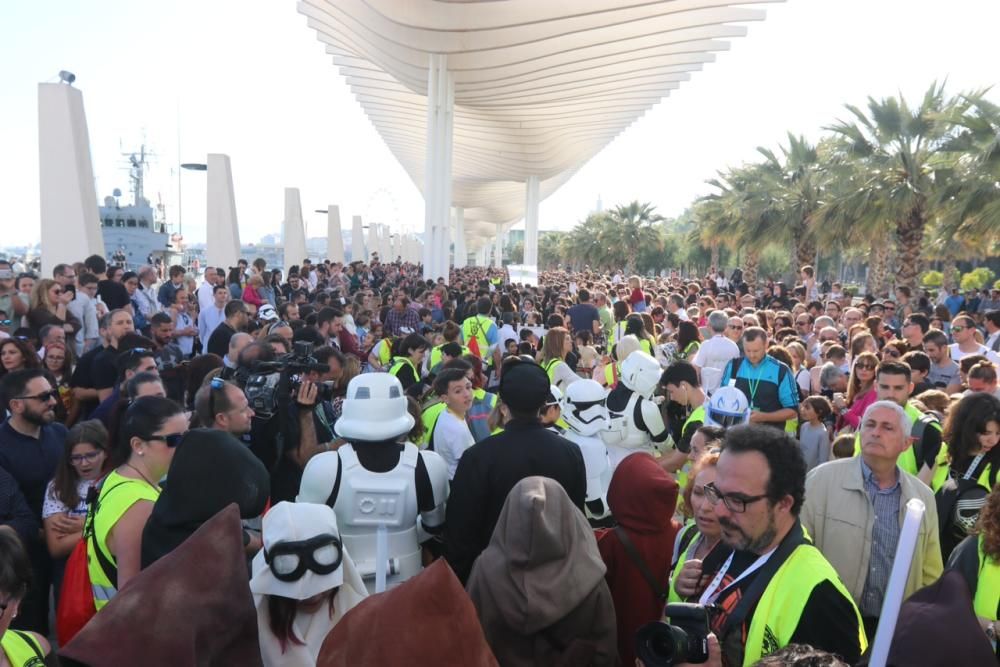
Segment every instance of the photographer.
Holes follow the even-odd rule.
[[[328,448],[332,438],[332,407],[328,404],[333,391],[326,384],[316,384],[322,369],[328,369],[327,365],[318,363],[311,355],[311,345],[299,342],[293,353],[276,359],[272,351],[262,343],[251,343],[241,353],[235,381],[242,385],[250,406],[255,413],[250,430],[250,449],[271,473],[271,501],[293,500],[298,490],[303,468],[311,456]]]
[[[782,431],[753,423],[734,427],[726,433],[725,445],[718,461],[716,481],[704,486],[706,500],[714,505],[723,543],[735,551],[714,577],[700,576],[698,559],[687,560],[682,571],[684,578],[696,577],[700,594],[698,605],[667,605],[666,616],[690,638],[714,632],[727,665],[752,665],[760,658],[791,643],[806,644],[838,654],[853,665],[868,646],[859,611],[830,564],[808,540],[799,521],[805,486],[805,465],[797,442]],[[652,643],[641,628],[636,652],[647,666],[682,663],[690,658],[675,655],[662,655],[664,645],[684,651],[675,626],[665,641]],[[721,657],[710,642],[709,664],[722,665]],[[653,634],[661,633],[654,625]]]

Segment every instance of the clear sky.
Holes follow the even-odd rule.
[[[59,69],[73,70],[84,96],[99,198],[128,185],[121,152],[135,149],[143,140],[157,155],[146,189],[154,204],[162,196],[170,221],[177,223],[177,162],[202,162],[209,151],[231,155],[242,241],[254,241],[281,228],[284,186],[300,187],[309,236],[325,231],[325,216],[311,212],[330,203],[340,204],[342,221],[359,214],[407,232],[423,229],[423,198],[372,127],[292,0],[87,0],[3,0],[0,5],[0,183],[5,210],[0,223],[0,247],[37,241],[39,234],[37,83],[54,80]],[[599,194],[606,206],[635,199],[654,202],[662,214],[675,215],[708,189],[704,182],[720,168],[755,158],[756,145],[775,146],[789,130],[816,139],[825,125],[844,115],[843,104],[899,93],[915,99],[936,79],[947,79],[950,92],[992,86],[1000,79],[994,33],[1000,22],[1000,3],[993,0],[793,0],[766,6],[767,20],[749,25],[750,32],[610,144],[560,190],[540,205],[540,229],[569,229],[592,210]],[[183,172],[183,233],[190,242],[205,240],[205,174]]]

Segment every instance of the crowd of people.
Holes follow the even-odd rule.
[[[904,664],[923,617],[906,606],[946,599],[953,607],[925,641],[950,646],[959,665],[996,654],[1000,591],[1000,495],[995,491],[1000,441],[1000,293],[920,295],[900,286],[891,297],[856,298],[802,266],[794,284],[747,285],[740,274],[633,276],[567,269],[540,273],[538,285],[512,284],[503,269],[470,267],[424,281],[421,266],[399,262],[315,262],[273,271],[260,259],[192,275],[183,267],[146,266],[127,272],[94,255],[42,278],[0,260],[0,640],[10,665],[37,665],[54,647],[68,664],[115,664],[117,631],[136,638],[133,650],[149,664],[177,652],[135,615],[136,602],[177,586],[192,597],[147,600],[176,643],[223,664],[306,665],[414,663],[463,665],[856,664],[864,659],[880,625],[908,501],[924,504],[889,664]],[[407,630],[376,639],[348,628],[387,610],[406,610]],[[219,572],[217,586],[199,587],[190,571],[208,553]],[[670,658],[679,629],[705,640]],[[434,636],[454,643],[452,658],[441,658]]]

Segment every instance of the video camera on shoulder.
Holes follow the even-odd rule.
[[[313,344],[307,341],[295,341],[291,352],[273,361],[260,361],[254,365],[253,372],[247,380],[244,391],[251,407],[259,418],[268,419],[276,414],[282,405],[289,405],[301,386],[302,374],[310,372],[324,373],[329,370],[328,365],[320,363],[312,356]],[[330,401],[333,397],[333,386],[325,383],[317,383],[317,401]]]
[[[665,615],[671,622],[652,622],[641,627],[636,634],[636,655],[646,667],[668,667],[682,663],[702,664],[709,659],[707,637],[710,632],[710,616],[715,608],[689,603],[675,603],[666,605]]]

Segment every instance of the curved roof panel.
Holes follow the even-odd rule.
[[[764,12],[747,6],[781,0],[574,0],[568,3],[551,0],[300,0],[298,6],[383,139],[420,189],[424,187],[428,71],[431,53],[445,54],[454,85],[452,204],[463,207],[470,252],[496,233],[496,224],[511,224],[524,216],[526,178],[538,175],[544,200],[608,143],[729,45],[727,40],[747,34],[743,23],[764,19]]]

